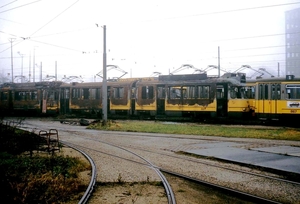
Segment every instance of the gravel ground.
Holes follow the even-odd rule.
[[[26,119],[23,123],[22,127],[30,131],[36,128],[35,132],[42,129],[46,130],[52,128],[57,129],[61,140],[85,147],[82,149],[94,159],[97,166],[97,181],[98,185],[89,203],[167,203],[163,187],[156,185],[159,178],[154,171],[145,165],[145,162],[126,151],[111,146],[100,142],[107,142],[119,145],[140,155],[159,167],[221,185],[285,203],[300,203],[300,186],[291,184],[286,184],[281,182],[240,173],[196,162],[199,161],[245,171],[255,172],[261,174],[272,175],[271,173],[263,172],[238,165],[188,156],[176,153],[195,147],[193,145],[210,141],[220,141],[241,142],[249,146],[288,145],[296,145],[300,146],[300,142],[250,139],[238,139],[215,137],[152,134],[138,133],[112,132],[89,130],[82,126],[71,125],[45,119],[40,120],[36,119]],[[203,200],[203,194],[196,195],[192,194],[193,191],[187,187],[183,189],[179,186],[175,187],[176,181],[173,185],[177,203],[220,203],[224,201],[210,201]]]

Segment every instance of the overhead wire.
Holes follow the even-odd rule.
[[[28,6],[35,3],[42,1],[44,0],[36,0],[36,1],[25,4],[12,8],[2,11],[0,11],[0,14],[3,13],[16,9],[23,7]]]
[[[227,13],[241,11],[256,9],[260,9],[264,8],[273,7],[283,6],[290,5],[299,4],[300,2],[293,2],[295,3],[291,3],[272,5],[265,6],[246,8],[238,9],[222,11],[212,12],[208,13],[196,14],[185,16],[181,16],[180,18],[196,16],[205,15],[210,15],[223,13]],[[216,40],[213,42],[221,41],[225,41],[240,40],[254,38],[267,37],[283,35],[285,34],[273,34],[271,35],[252,36],[246,37],[237,38],[227,39],[222,39]],[[33,36],[34,35],[57,18],[66,11],[78,2],[80,0],[78,0],[75,2],[48,22],[38,29],[33,33],[29,36]],[[52,46],[56,47],[70,50],[75,51],[77,51],[82,52],[80,51],[75,49],[63,47],[64,46],[56,45],[39,41],[35,41],[36,42],[41,43]],[[248,48],[244,49],[240,49],[240,50],[257,49],[262,49],[260,48]],[[41,37],[43,36],[37,36],[33,38]],[[36,2],[31,2],[34,3],[39,1],[34,1]],[[54,34],[48,34],[51,35],[56,35]],[[34,41],[31,38],[30,40]],[[175,17],[178,18],[180,17]],[[163,19],[158,19],[161,20]],[[48,35],[43,35],[46,36]],[[42,0],[38,0],[40,1]]]
[[[69,9],[74,6],[74,5],[80,1],[81,0],[78,0],[76,1],[68,7],[53,18],[49,21],[34,32],[28,37],[31,37],[45,27],[57,18],[64,13]]]
[[[54,20],[57,18],[73,6],[81,0],[78,0],[76,1],[61,12],[49,21],[34,32],[28,37],[24,38],[26,37],[21,37],[23,40],[28,39],[29,39],[35,34],[45,27],[49,24]],[[8,48],[0,52],[1,53],[11,48]],[[41,0],[36,1],[31,3],[35,3],[39,1],[43,1]],[[18,7],[14,7],[17,8],[22,7],[20,6]],[[73,50],[75,49],[71,49],[69,50]],[[25,5],[21,5],[24,6],[25,6]],[[15,43],[14,46],[16,45]],[[29,4],[25,4],[27,5]]]
[[[251,10],[262,9],[274,7],[278,7],[291,5],[300,4],[300,2],[291,2],[293,3],[278,4],[262,6],[252,7],[248,8],[244,8],[228,10],[219,11],[203,13],[187,15],[183,16],[170,17],[157,19],[153,19],[142,21],[143,22],[153,21],[168,20],[182,18],[186,18],[198,16],[214,15],[217,14],[230,13],[244,11]]]
[[[11,2],[3,5],[1,7],[0,5],[0,9],[13,3],[17,2],[17,0],[15,0]]]

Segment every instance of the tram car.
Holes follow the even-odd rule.
[[[282,78],[259,79],[246,81],[244,73],[227,73],[219,78],[209,77],[205,74],[179,75],[164,75],[154,78],[136,78],[122,79],[107,82],[107,109],[109,118],[129,118],[173,119],[191,119],[200,120],[208,118],[229,118],[261,120],[278,120],[291,122],[300,120],[300,79],[290,76]],[[46,115],[55,114],[100,117],[102,116],[102,82],[78,83],[48,82],[31,82],[27,83],[8,83],[0,85],[0,106],[1,114],[11,115],[21,113],[27,116],[42,114]]]
[[[29,116],[45,114],[46,115],[59,114],[59,87],[63,82],[30,82],[28,83],[5,83],[0,86],[0,106],[1,114],[8,115],[12,114]]]
[[[254,105],[255,99],[255,80],[251,80],[247,79],[247,80],[243,86],[232,86],[230,90],[229,89],[228,104],[228,110],[229,116],[233,117],[231,118],[252,119],[255,115],[255,109]]]
[[[300,78],[296,78],[292,75],[288,75],[284,78],[277,78],[261,79],[257,79],[255,83],[255,101],[254,105],[255,109],[255,114],[258,119],[265,120],[278,120],[283,121],[287,123],[294,123],[300,120]]]
[[[67,83],[63,84],[59,87],[60,91],[60,114],[65,115],[71,115],[71,114],[79,116],[85,116],[86,114],[97,115],[101,116],[102,102],[102,94],[101,90],[102,83],[98,82],[84,83],[73,82],[71,83]]]
[[[60,87],[60,113],[63,114],[81,116],[91,116],[102,117],[102,82],[92,82],[90,83],[75,83],[65,84]],[[112,81],[107,82],[107,106],[108,114],[110,118],[125,118],[123,117],[129,118],[134,115],[134,104],[135,85],[138,79],[130,79],[124,80]]]
[[[158,80],[150,81],[148,80],[138,81],[135,88],[136,92],[134,100],[135,102],[135,114],[142,118],[144,117],[157,118],[164,118],[168,119],[175,118],[180,120],[185,118],[196,120],[208,118],[225,117],[240,117],[251,114],[250,103],[248,99],[243,97],[247,94],[245,94],[245,75],[240,73],[241,74],[235,74],[225,75],[220,78],[211,78],[204,74],[182,75],[163,75],[159,76]]]

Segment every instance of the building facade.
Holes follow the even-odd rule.
[[[286,19],[285,20],[286,24],[285,28],[286,48],[286,75],[293,75],[297,77],[300,77],[300,8],[299,8],[288,11],[286,11],[285,15]]]

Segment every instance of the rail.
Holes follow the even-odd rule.
[[[78,148],[77,148],[69,143],[65,142],[61,142],[61,143],[74,149],[78,151],[86,157],[90,163],[92,167],[92,176],[89,184],[87,189],[86,190],[83,196],[78,203],[80,204],[84,204],[88,202],[89,198],[90,198],[93,191],[96,183],[97,171],[96,166],[92,158],[82,150]]]

